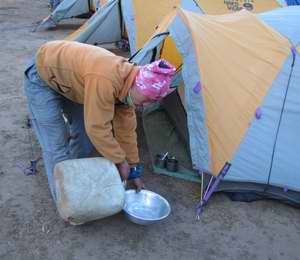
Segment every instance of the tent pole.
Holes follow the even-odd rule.
[[[204,172],[202,171],[198,173],[201,174],[201,184],[200,199],[200,203],[198,203],[197,208],[196,220],[200,220],[200,216],[202,211],[203,202],[204,184]]]
[[[209,183],[206,188],[205,192],[204,197],[206,197],[207,193],[210,188],[210,186],[214,178],[214,176],[211,176]]]
[[[88,7],[89,11],[87,12],[91,12],[91,4],[90,0],[86,1],[88,2]]]
[[[203,192],[204,182],[203,184],[204,180],[204,173],[205,172],[201,171],[201,193],[200,198],[202,202],[203,200]]]
[[[196,208],[196,220],[200,220],[200,216],[203,210],[204,203],[203,198],[205,198],[208,191],[210,187],[212,182],[213,182],[214,176],[211,176],[209,183],[206,188],[204,193],[204,173],[203,171],[199,171],[199,176],[201,173],[201,186],[200,197],[200,201],[197,203]]]

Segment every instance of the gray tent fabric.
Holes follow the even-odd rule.
[[[118,1],[110,1],[101,11],[101,15],[100,13],[96,13],[92,16],[84,27],[85,33],[80,33],[75,36],[76,41],[94,45],[117,42],[121,40],[122,36],[121,15]],[[73,33],[69,36],[73,41]],[[74,34],[78,34],[75,31]]]
[[[41,22],[36,29],[36,31],[46,30],[47,29],[55,27],[61,20],[80,16],[85,15],[86,15],[85,18],[89,18],[92,14],[92,10],[93,0],[65,0],[61,2],[58,6],[53,6],[54,11]],[[53,5],[57,4],[56,0],[53,0]]]

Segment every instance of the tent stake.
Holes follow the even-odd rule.
[[[197,214],[196,218],[199,219],[203,211],[203,207],[207,202],[215,190],[217,189],[218,185],[220,182],[225,176],[229,170],[231,166],[231,164],[227,162],[226,163],[222,169],[217,177],[215,178],[212,176],[203,198],[197,206]],[[211,184],[212,180],[213,178],[214,180],[213,184],[211,185]],[[212,185],[210,187],[208,186]]]

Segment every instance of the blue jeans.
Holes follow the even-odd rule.
[[[83,113],[83,105],[75,103],[69,100],[53,90],[43,81],[39,77],[34,61],[32,60],[27,67],[25,71],[24,87],[28,102],[30,117],[35,132],[42,149],[42,153],[50,190],[54,200],[56,200],[54,180],[53,176],[54,166],[59,162],[70,159],[81,158],[87,157],[91,154],[93,147],[85,131]],[[68,126],[63,116],[63,115],[67,118]]]

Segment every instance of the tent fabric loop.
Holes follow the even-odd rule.
[[[262,111],[261,107],[258,107],[255,112],[255,118],[258,120],[260,120],[262,116]]]
[[[193,90],[195,94],[199,94],[201,90],[202,86],[201,87],[201,83],[199,80],[194,87]]]

